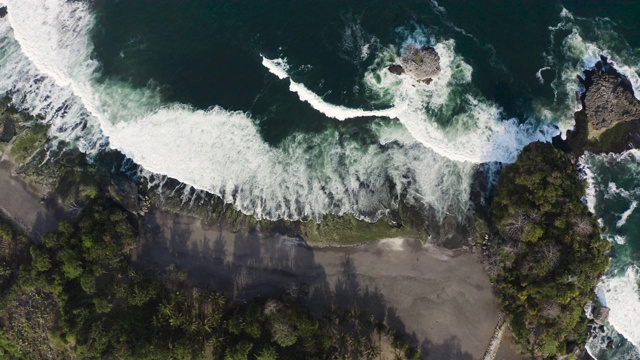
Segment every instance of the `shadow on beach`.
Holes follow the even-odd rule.
[[[197,218],[160,212],[151,212],[142,221],[139,247],[132,258],[143,269],[161,273],[171,266],[187,273],[189,281],[195,286],[212,288],[225,293],[234,302],[248,302],[255,298],[279,297],[285,295],[294,295],[318,316],[323,316],[337,308],[368,314],[375,322],[382,322],[404,334],[410,345],[421,350],[423,357],[433,359],[468,359],[481,358],[497,320],[497,305],[488,284],[463,283],[463,288],[457,289],[455,284],[447,285],[451,280],[440,274],[423,274],[431,268],[444,265],[443,273],[451,273],[447,266],[460,267],[452,261],[461,258],[456,254],[441,254],[433,249],[424,250],[422,245],[396,238],[353,248],[310,248],[300,239],[284,236],[263,237],[251,232],[230,232],[203,224]],[[472,294],[475,286],[482,295]],[[483,311],[467,308],[478,305]]]

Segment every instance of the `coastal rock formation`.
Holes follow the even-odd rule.
[[[610,309],[606,307],[597,307],[593,312],[593,318],[596,323],[602,325],[606,324],[608,320]]]
[[[566,152],[571,152],[578,156],[587,151],[594,153],[621,153],[627,150],[640,147],[640,101],[635,97],[633,86],[627,77],[616,69],[608,60],[607,56],[602,56],[593,69],[584,71],[584,77],[578,75],[578,80],[585,90],[579,97],[583,108],[575,113],[576,124],[574,129],[567,132],[565,141],[558,136],[553,139],[553,145]]]
[[[608,63],[608,59],[605,56],[601,56],[601,60],[596,65],[595,70],[585,71],[585,79],[579,79],[586,89],[583,98],[584,108],[589,127],[589,133],[590,137],[598,137],[601,132],[619,123],[631,121],[640,119],[640,102],[635,98],[632,86],[628,79],[623,75],[619,73]]]
[[[627,79],[604,72],[593,73],[592,80],[593,82],[586,92],[585,97],[585,108],[588,120],[591,126],[596,130],[608,128],[616,123],[640,119],[640,103],[634,96],[632,90],[628,89],[625,83]]]
[[[405,73],[405,72],[404,68],[401,65],[395,64],[388,66],[388,70],[392,73],[396,75],[401,75]]]
[[[399,75],[406,73],[407,74],[419,82],[430,83],[434,77],[438,75],[441,71],[440,62],[440,58],[437,52],[433,47],[423,46],[419,48],[410,45],[405,48],[405,55],[400,58],[400,64],[395,64],[388,67],[389,71],[394,74]]]
[[[138,185],[128,179],[116,177],[111,180],[111,183],[108,188],[109,194],[111,198],[121,205],[125,209],[131,213],[139,215],[144,215],[149,209],[149,198],[146,196],[139,193]]]

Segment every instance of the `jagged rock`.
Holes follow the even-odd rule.
[[[441,70],[440,63],[440,58],[437,52],[433,47],[425,46],[417,48],[410,44],[405,50],[405,55],[400,60],[400,64],[395,64],[388,67],[388,70],[392,73],[397,75],[406,74],[414,78],[415,80],[429,84],[435,76],[439,74]]]
[[[2,6],[1,8],[0,6],[0,18],[4,18],[7,14],[7,8],[6,6]]]
[[[602,325],[606,323],[607,322],[610,310],[608,307],[597,307],[593,312],[593,318],[596,323]]]
[[[585,80],[587,87],[584,100],[586,113],[590,128],[597,131],[606,129],[611,127],[617,123],[640,119],[640,102],[634,96],[633,90],[628,80],[623,75],[619,74],[607,64],[607,60],[605,57],[597,64],[596,69],[590,72]]]
[[[388,66],[389,73],[390,72],[396,75],[401,75],[405,73],[404,69],[401,65],[395,64]]]
[[[113,178],[108,188],[109,195],[126,210],[134,214],[139,214],[142,209],[141,204],[139,200],[138,187],[134,182],[123,178]]]
[[[410,45],[405,50],[405,55],[400,59],[400,63],[407,74],[419,81],[427,81],[433,78],[439,74],[441,70],[440,63],[440,57],[433,47],[424,46],[420,48],[416,48]]]

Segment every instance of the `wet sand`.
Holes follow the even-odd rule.
[[[452,251],[405,239],[387,239],[352,248],[310,248],[299,239],[281,236],[264,237],[254,233],[242,232],[232,233],[216,227],[206,226],[197,218],[160,211],[155,211],[146,216],[141,225],[141,241],[134,255],[135,262],[144,268],[161,271],[172,264],[188,272],[190,279],[200,286],[210,286],[223,291],[236,300],[248,300],[255,296],[276,296],[288,291],[309,293],[302,297],[314,311],[321,312],[328,305],[355,307],[368,312],[409,334],[413,344],[423,349],[428,359],[479,359],[483,356],[498,320],[499,307],[490,283],[476,254],[464,250]]]

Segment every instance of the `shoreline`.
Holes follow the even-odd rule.
[[[481,359],[486,350],[498,321],[499,303],[482,264],[480,254],[464,247],[453,250],[408,237],[404,234],[349,246],[308,245],[298,234],[282,235],[259,227],[214,225],[195,214],[176,213],[169,207],[151,206],[150,212],[139,217],[139,232],[137,248],[132,255],[133,262],[143,270],[161,273],[170,266],[185,271],[190,282],[197,286],[209,287],[225,292],[235,301],[247,301],[253,298],[294,294],[316,314],[324,313],[327,307],[355,308],[371,314],[407,335],[410,342],[430,358]],[[42,194],[14,172],[17,166],[5,147],[0,155],[0,208],[36,242],[43,234],[56,228],[59,222],[73,218],[53,194]]]
[[[265,235],[245,230],[232,232],[218,226],[207,225],[198,217],[173,213],[167,210],[153,209],[141,219],[140,240],[132,258],[141,269],[162,273],[172,266],[183,272],[194,285],[215,287],[223,291],[236,301],[246,301],[251,298],[295,294],[316,313],[321,313],[329,306],[360,309],[407,333],[409,339],[430,358],[480,359],[484,354],[498,322],[499,305],[488,276],[483,268],[479,254],[465,249],[451,250],[404,238],[382,239],[362,245],[347,247],[310,247],[299,238],[282,235]]]

